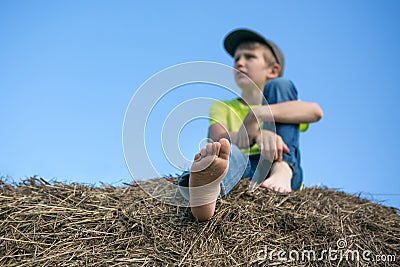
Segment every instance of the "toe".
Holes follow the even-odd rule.
[[[221,143],[217,142],[214,142],[214,153],[215,155],[219,155],[220,153]]]
[[[199,160],[201,157],[201,153],[197,153],[194,158],[194,160]]]
[[[206,148],[202,148],[200,154],[202,155],[200,156],[204,158],[207,154],[207,152]]]
[[[214,152],[214,143],[208,143],[206,146],[206,151],[207,155],[212,155]]]
[[[219,156],[220,158],[228,160],[229,159],[230,151],[230,145],[229,141],[225,138],[222,138],[219,142],[221,145],[219,152]]]
[[[268,188],[269,184],[265,181],[261,183],[260,186],[260,187],[267,188]]]

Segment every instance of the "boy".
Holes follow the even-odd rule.
[[[286,193],[300,189],[302,181],[302,171],[300,165],[299,138],[299,124],[315,122],[322,118],[322,112],[318,104],[297,101],[297,92],[292,82],[282,78],[284,63],[283,55],[280,49],[271,41],[252,31],[244,29],[239,29],[228,34],[224,42],[225,49],[234,59],[234,77],[237,84],[242,90],[241,98],[230,101],[215,102],[210,109],[210,117],[209,138],[214,141],[210,143],[195,156],[189,177],[186,173],[180,177],[178,184],[182,186],[189,186],[190,204],[193,215],[201,221],[211,218],[215,210],[216,201],[219,195],[226,196],[243,177],[249,177],[262,186],[282,193]],[[276,121],[276,133],[274,132],[273,121]],[[262,91],[269,105],[263,101]],[[262,121],[265,128],[260,128]]]

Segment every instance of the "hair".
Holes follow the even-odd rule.
[[[253,50],[259,47],[261,47],[265,48],[263,54],[265,61],[268,67],[272,66],[273,64],[277,63],[276,59],[273,53],[270,48],[266,45],[258,42],[256,41],[248,41],[241,43],[236,47],[236,51],[238,49],[244,49]],[[269,51],[270,53],[266,52]]]

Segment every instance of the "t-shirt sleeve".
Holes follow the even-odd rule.
[[[210,108],[209,113],[210,126],[218,122],[223,124],[226,125],[228,124],[227,119],[227,105],[222,101],[217,101],[213,103]]]

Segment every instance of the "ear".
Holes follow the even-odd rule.
[[[281,71],[281,67],[278,63],[274,63],[269,69],[267,76],[268,79],[273,79],[278,77],[279,75],[280,69]]]

